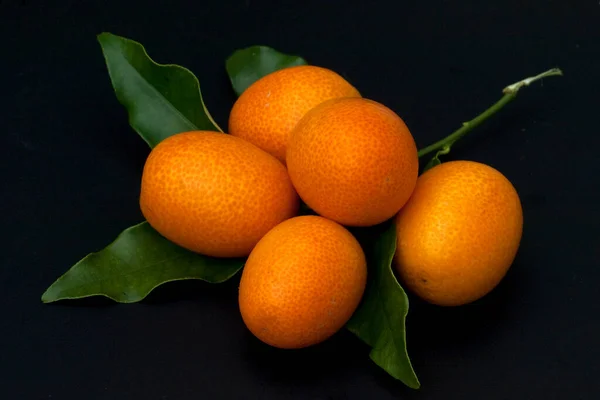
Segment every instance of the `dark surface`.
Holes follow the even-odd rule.
[[[0,399],[265,399],[286,398],[309,399],[599,399],[600,307],[598,286],[600,279],[600,220],[598,98],[600,91],[600,6],[597,1],[426,1],[391,2],[335,1],[258,2],[172,1],[149,2],[0,1],[3,94],[0,223],[3,229],[0,276],[2,301],[0,369]],[[522,91],[512,105],[456,147],[449,159],[469,159],[488,163],[503,172],[521,193],[526,224],[520,252],[508,276],[492,294],[473,305],[448,310],[425,305],[412,298],[408,321],[408,350],[423,387],[416,392],[391,379],[368,359],[368,349],[345,330],[321,346],[298,352],[277,351],[261,344],[246,331],[237,308],[237,278],[219,287],[192,281],[161,286],[143,303],[119,306],[101,298],[43,306],[39,297],[50,284],[80,258],[109,244],[120,231],[142,220],[137,201],[142,167],[149,148],[129,127],[125,112],[114,96],[95,35],[106,30],[141,42],[155,60],[187,66],[199,77],[208,108],[221,126],[225,126],[234,95],[225,73],[224,60],[236,48],[263,43],[343,73],[366,96],[388,105],[406,120],[420,148],[442,137],[498,99],[504,85],[559,65],[567,76],[548,79]]]

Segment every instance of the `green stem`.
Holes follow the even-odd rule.
[[[418,156],[421,157],[447,146],[447,151],[448,153],[452,144],[486,120],[502,108],[516,97],[516,93],[511,94],[505,94],[499,101],[470,121],[463,123],[462,127],[443,139],[428,146],[422,149],[418,152]]]
[[[447,154],[454,143],[500,110],[507,104],[515,98],[518,92],[521,87],[530,85],[532,83],[545,77],[563,75],[562,71],[557,68],[553,68],[538,75],[531,77],[522,80],[507,86],[503,90],[504,96],[493,105],[470,121],[463,123],[462,127],[443,139],[436,142],[418,151],[419,158],[443,148],[444,150],[443,154]]]

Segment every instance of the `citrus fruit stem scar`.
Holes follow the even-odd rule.
[[[443,154],[447,154],[454,143],[503,108],[507,104],[515,98],[520,88],[527,86],[534,82],[546,77],[557,76],[562,76],[563,72],[558,68],[553,68],[535,76],[529,77],[507,86],[503,90],[503,97],[486,110],[468,122],[464,122],[460,128],[448,136],[420,150],[418,153],[419,158],[443,148]]]

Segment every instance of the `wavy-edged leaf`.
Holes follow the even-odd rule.
[[[198,80],[191,71],[181,66],[170,64],[158,64],[149,57],[144,47],[138,42],[109,33],[101,33],[98,37],[105,59],[112,85],[119,101],[127,110],[131,127],[152,147],[171,135],[185,131],[196,130],[222,131],[210,115],[203,101]]]
[[[364,237],[357,236],[365,249],[369,267],[369,277],[367,287],[360,306],[345,327],[353,333],[372,348],[370,355],[371,359],[393,377],[400,380],[409,387],[416,389],[420,387],[420,383],[413,369],[406,347],[406,330],[405,321],[409,308],[408,297],[394,275],[391,265],[396,249],[396,234],[395,225],[391,220],[373,229],[362,232]]]
[[[245,260],[237,258],[213,258],[191,252],[170,242],[151,227],[146,221],[125,230],[109,246],[98,252],[87,255],[53,283],[42,296],[42,302],[49,303],[66,299],[75,299],[93,296],[104,296],[120,303],[131,303],[141,301],[155,288],[166,282],[189,279],[198,279],[213,283],[220,283],[232,277],[243,267]]]
[[[306,60],[298,56],[288,55],[266,46],[259,46],[257,45],[235,51],[226,61],[226,69],[232,84],[234,90],[238,96],[253,83],[264,76],[277,70],[288,67],[307,64]]]

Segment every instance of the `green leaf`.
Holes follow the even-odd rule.
[[[439,159],[439,152],[437,152],[435,156],[427,163],[422,172],[424,172],[442,163],[441,162]]]
[[[398,282],[392,270],[391,264],[396,250],[396,234],[395,225],[391,220],[377,227],[356,234],[366,252],[369,268],[369,277],[367,287],[361,303],[346,327],[363,341],[371,347],[370,358],[378,365],[393,377],[401,381],[408,386],[415,389],[420,388],[420,383],[413,369],[407,352],[405,319],[408,313],[409,305],[407,295]]]
[[[296,56],[284,54],[269,47],[263,46],[252,46],[247,48],[235,51],[226,61],[226,68],[234,90],[238,96],[253,83],[264,76],[281,69],[293,66],[308,64],[303,58]]]
[[[124,230],[109,246],[99,252],[89,254],[75,265],[51,285],[42,296],[42,302],[47,303],[65,299],[75,299],[99,295],[107,297],[119,303],[129,303],[141,301],[155,288],[167,282],[188,279],[198,279],[213,283],[221,283],[234,275],[243,267],[245,260],[236,258],[214,258],[196,254],[174,244],[163,237],[146,222],[144,222]]]
[[[131,127],[152,147],[171,135],[185,131],[196,130],[222,131],[215,122],[204,105],[198,80],[188,69],[177,65],[160,65],[153,61],[140,43],[108,33],[101,33],[98,37],[105,59],[111,81],[119,101],[127,110]]]
[[[439,158],[440,155],[445,155],[449,153],[451,148],[451,145],[446,145],[448,146],[445,146],[441,149],[437,151],[433,158],[429,161],[423,169],[422,173],[423,173],[432,168],[436,166],[441,164],[441,162]]]

